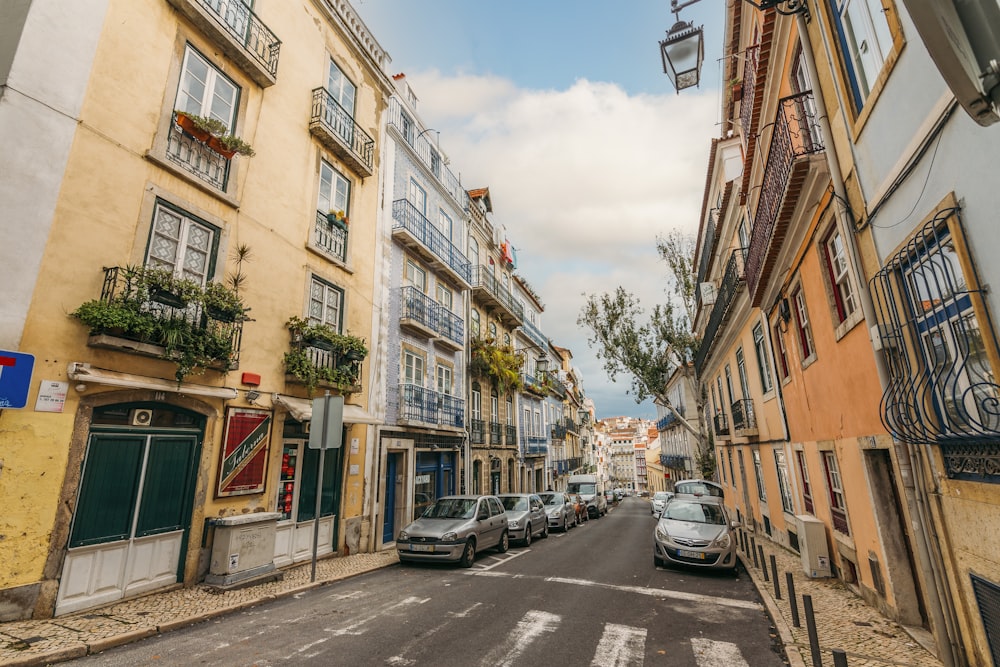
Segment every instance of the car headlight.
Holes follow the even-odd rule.
[[[457,541],[458,537],[456,532],[452,531],[446,533],[441,536],[441,541]]]
[[[519,525],[519,520],[508,520],[508,527],[512,529],[518,529]]]
[[[729,549],[731,542],[731,538],[729,532],[724,532],[713,542],[713,546],[722,549]]]
[[[401,530],[398,536],[398,541],[405,541],[409,540],[409,536],[406,530]]]
[[[554,518],[558,517],[559,513],[559,509],[552,509],[547,511],[547,515],[550,517]]]
[[[670,541],[670,537],[668,533],[665,528],[661,525],[657,525],[655,532],[656,539],[663,542]]]

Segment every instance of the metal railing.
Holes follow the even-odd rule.
[[[435,329],[435,316],[438,305],[435,301],[414,286],[406,286],[401,288],[401,318],[409,319],[419,323],[430,329]]]
[[[745,282],[745,249],[740,248],[733,251],[727,264],[725,273],[719,287],[714,305],[694,360],[696,369],[700,373],[703,369],[703,365],[715,341],[716,334],[729,315],[735,298]]]
[[[405,199],[393,201],[393,230],[400,229],[405,229],[464,280],[470,283],[471,273],[471,263],[459,249],[411,203]]]
[[[740,116],[743,137],[749,142],[751,139],[751,127],[753,107],[757,90],[756,85],[756,75],[760,49],[758,44],[746,49],[744,53],[744,64],[742,84]]]
[[[166,155],[167,159],[198,178],[221,191],[225,191],[229,173],[230,161],[204,143],[183,132],[175,119],[171,124],[167,139]]]
[[[464,345],[464,320],[439,303],[435,311],[434,322],[434,328],[441,336],[450,340],[459,345]]]
[[[503,445],[501,435],[502,431],[501,426],[502,426],[499,422],[491,421],[489,422],[490,440],[490,444],[497,445]]]
[[[485,435],[485,424],[484,420],[476,418],[472,418],[469,423],[470,441],[473,444],[485,444],[486,440]]]
[[[513,425],[504,425],[504,444],[508,446],[517,446],[518,442],[517,437],[517,428]]]
[[[757,428],[752,399],[738,399],[732,403],[731,407],[733,428],[737,430],[754,430]]]
[[[781,206],[786,194],[793,165],[798,158],[824,150],[816,116],[815,104],[811,90],[786,97],[779,100],[775,121],[772,125],[771,138],[761,184],[761,189],[753,221],[750,245],[747,252],[746,271],[751,292],[755,291],[757,283],[762,274]]]
[[[462,186],[460,178],[453,173],[444,162],[440,151],[432,145],[427,134],[420,136],[416,126],[404,110],[401,103],[395,99],[390,99],[388,111],[388,125],[394,128],[414,150],[418,157],[431,171],[443,187],[451,196],[463,211],[469,211],[469,198],[466,189]]]
[[[729,423],[727,417],[724,413],[719,413],[713,417],[713,423],[716,435],[730,435],[730,430]]]
[[[511,312],[517,319],[523,321],[524,315],[523,305],[516,300],[510,290],[502,285],[500,281],[483,265],[479,265],[473,270],[471,283],[474,288],[480,288],[485,290],[505,308]]]
[[[346,261],[346,254],[348,231],[339,227],[328,221],[327,213],[317,210],[315,224],[315,241],[317,246],[342,261]]]
[[[311,122],[318,122],[332,134],[339,138],[350,150],[356,160],[371,172],[373,168],[375,149],[375,141],[355,120],[351,114],[339,104],[329,91],[322,87],[317,87],[313,91]]]
[[[276,73],[281,42],[276,36],[258,17],[243,0],[193,0],[200,3],[232,37],[244,47],[258,63],[274,77]]]
[[[464,428],[464,400],[413,384],[404,383],[399,385],[400,391],[400,418],[436,425],[460,428]]]
[[[716,209],[712,209],[709,214],[705,231],[701,247],[701,255],[699,263],[697,282],[700,283],[704,282],[709,268],[713,253],[715,241],[716,213]],[[699,306],[700,305],[701,293],[698,289]]]

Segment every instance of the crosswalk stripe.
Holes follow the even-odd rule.
[[[514,630],[508,634],[503,642],[483,660],[481,664],[493,666],[508,667],[514,664],[527,647],[544,633],[552,633],[557,629],[561,621],[561,616],[541,611],[532,610],[527,612],[517,624]]]
[[[749,667],[736,644],[699,638],[692,638],[691,643],[698,667]]]
[[[414,604],[424,604],[432,598],[426,598],[422,599],[411,596],[376,612],[369,616],[360,619],[344,627],[335,629],[331,628],[326,629],[327,632],[331,632],[334,636],[353,635],[359,635],[365,633],[363,626],[389,612],[399,608]]]
[[[645,628],[637,628],[629,626],[607,623],[597,647],[591,667],[642,667],[644,660],[644,651],[647,632]]]

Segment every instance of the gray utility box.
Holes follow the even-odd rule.
[[[832,576],[829,552],[827,544],[826,524],[811,515],[795,515],[797,527],[801,560],[805,574],[811,578],[823,578]]]
[[[206,583],[226,586],[267,575],[275,570],[274,559],[276,524],[281,515],[275,512],[263,512],[237,516],[212,519],[209,523],[214,526],[214,536],[209,573],[206,577]]]

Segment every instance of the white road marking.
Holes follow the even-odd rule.
[[[546,577],[544,581],[602,588],[656,597],[667,598],[692,602],[697,602],[750,610],[763,610],[762,605],[752,602],[676,591],[635,586],[628,586],[609,584],[585,580],[554,577]]]
[[[514,558],[516,558],[529,552],[529,550],[526,550],[514,553],[508,552],[502,557],[495,555],[489,557],[497,562],[495,562],[489,565],[484,565],[481,563],[476,563],[470,572],[485,572]]]
[[[470,607],[465,610],[461,612],[447,612],[450,617],[457,618],[463,618],[467,617],[475,610],[483,604],[481,602],[477,602]]]
[[[644,662],[644,653],[647,629],[609,623],[605,627],[601,638],[598,644],[591,667],[641,667]]]
[[[508,667],[514,664],[528,646],[545,633],[555,632],[561,621],[561,616],[531,609],[517,624],[513,631],[506,634],[503,642],[482,660],[481,665]]]
[[[335,629],[328,628],[324,629],[336,636],[349,635],[358,635],[363,634],[366,630],[358,630],[364,625],[374,620],[395,609],[414,604],[423,604],[429,601],[431,598],[422,599],[414,597],[408,597],[395,604],[366,617],[362,618],[347,626]]]
[[[729,642],[722,642],[692,637],[691,642],[698,667],[750,667],[744,659],[737,645]]]

